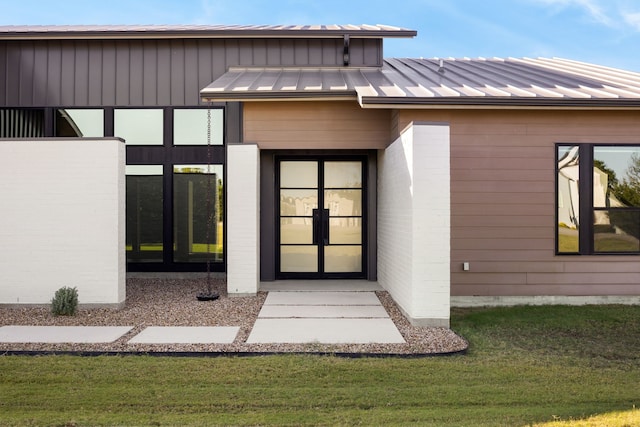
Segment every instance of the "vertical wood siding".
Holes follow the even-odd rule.
[[[208,40],[183,39],[179,40],[90,40],[0,41],[0,106],[22,107],[65,106],[178,106],[199,104],[199,91],[233,66],[342,66],[343,41],[335,39],[287,40],[274,39]],[[352,66],[381,65],[381,40],[372,39],[360,40],[351,41]]]
[[[640,295],[640,256],[561,256],[555,255],[555,142],[571,142],[640,144],[640,114],[636,112],[559,111],[549,112],[523,111],[405,111],[397,112],[397,128],[401,130],[412,121],[446,121],[451,123],[451,198],[452,296],[530,295]],[[470,262],[470,271],[462,271],[462,262]]]

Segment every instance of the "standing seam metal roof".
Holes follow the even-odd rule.
[[[98,38],[102,39],[123,38],[187,38],[191,37],[210,38],[232,38],[271,37],[306,38],[320,37],[325,38],[350,36],[364,38],[415,37],[418,32],[409,29],[381,24],[373,25],[352,25],[347,25],[64,25],[42,26],[0,26],[0,39],[77,39]]]
[[[357,99],[364,106],[403,104],[408,105],[536,105],[547,106],[560,105],[583,106],[640,106],[640,73],[632,72],[558,58],[532,58],[425,59],[393,58],[385,60],[382,68],[233,68],[201,91],[201,98],[215,100],[246,100],[328,98],[346,98]]]

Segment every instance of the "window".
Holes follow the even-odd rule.
[[[114,136],[123,138],[127,145],[163,145],[163,109],[115,109],[114,114]]]
[[[564,254],[640,254],[640,146],[580,144],[576,145],[557,145],[557,253]]]
[[[128,262],[163,262],[163,165],[127,165],[126,170],[126,250]]]
[[[104,137],[104,112],[100,109],[58,109],[56,112],[56,128],[55,135],[58,137]]]
[[[210,126],[211,131],[210,136],[212,145],[223,145],[223,110],[219,109],[174,109],[174,122],[173,145],[206,145],[208,141],[209,120],[208,111],[210,111]]]
[[[206,262],[208,257],[213,262],[223,262],[223,220],[222,216],[223,208],[223,165],[210,165],[197,164],[193,165],[174,165],[173,169],[174,245],[173,262]]]
[[[0,138],[33,138],[45,136],[45,109],[0,109]]]

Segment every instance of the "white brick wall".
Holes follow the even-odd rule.
[[[227,223],[227,290],[230,295],[252,295],[257,293],[259,284],[259,217],[260,213],[259,182],[259,150],[256,144],[228,144],[227,149],[227,215],[225,219]]]
[[[114,139],[75,139],[71,140],[42,140],[0,141],[0,253],[0,304],[49,304],[56,290],[63,286],[78,287],[79,303],[85,305],[121,305],[125,299],[125,147],[122,141]]]
[[[414,123],[391,145],[384,152],[380,152],[378,162],[378,281],[387,290],[413,323],[419,325],[449,326],[450,306],[450,183],[449,126],[441,124]]]

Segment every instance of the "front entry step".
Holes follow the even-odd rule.
[[[249,337],[246,343],[307,343],[340,344],[396,343],[404,343],[405,341],[374,292],[336,292],[306,291],[271,291],[268,295]]]

